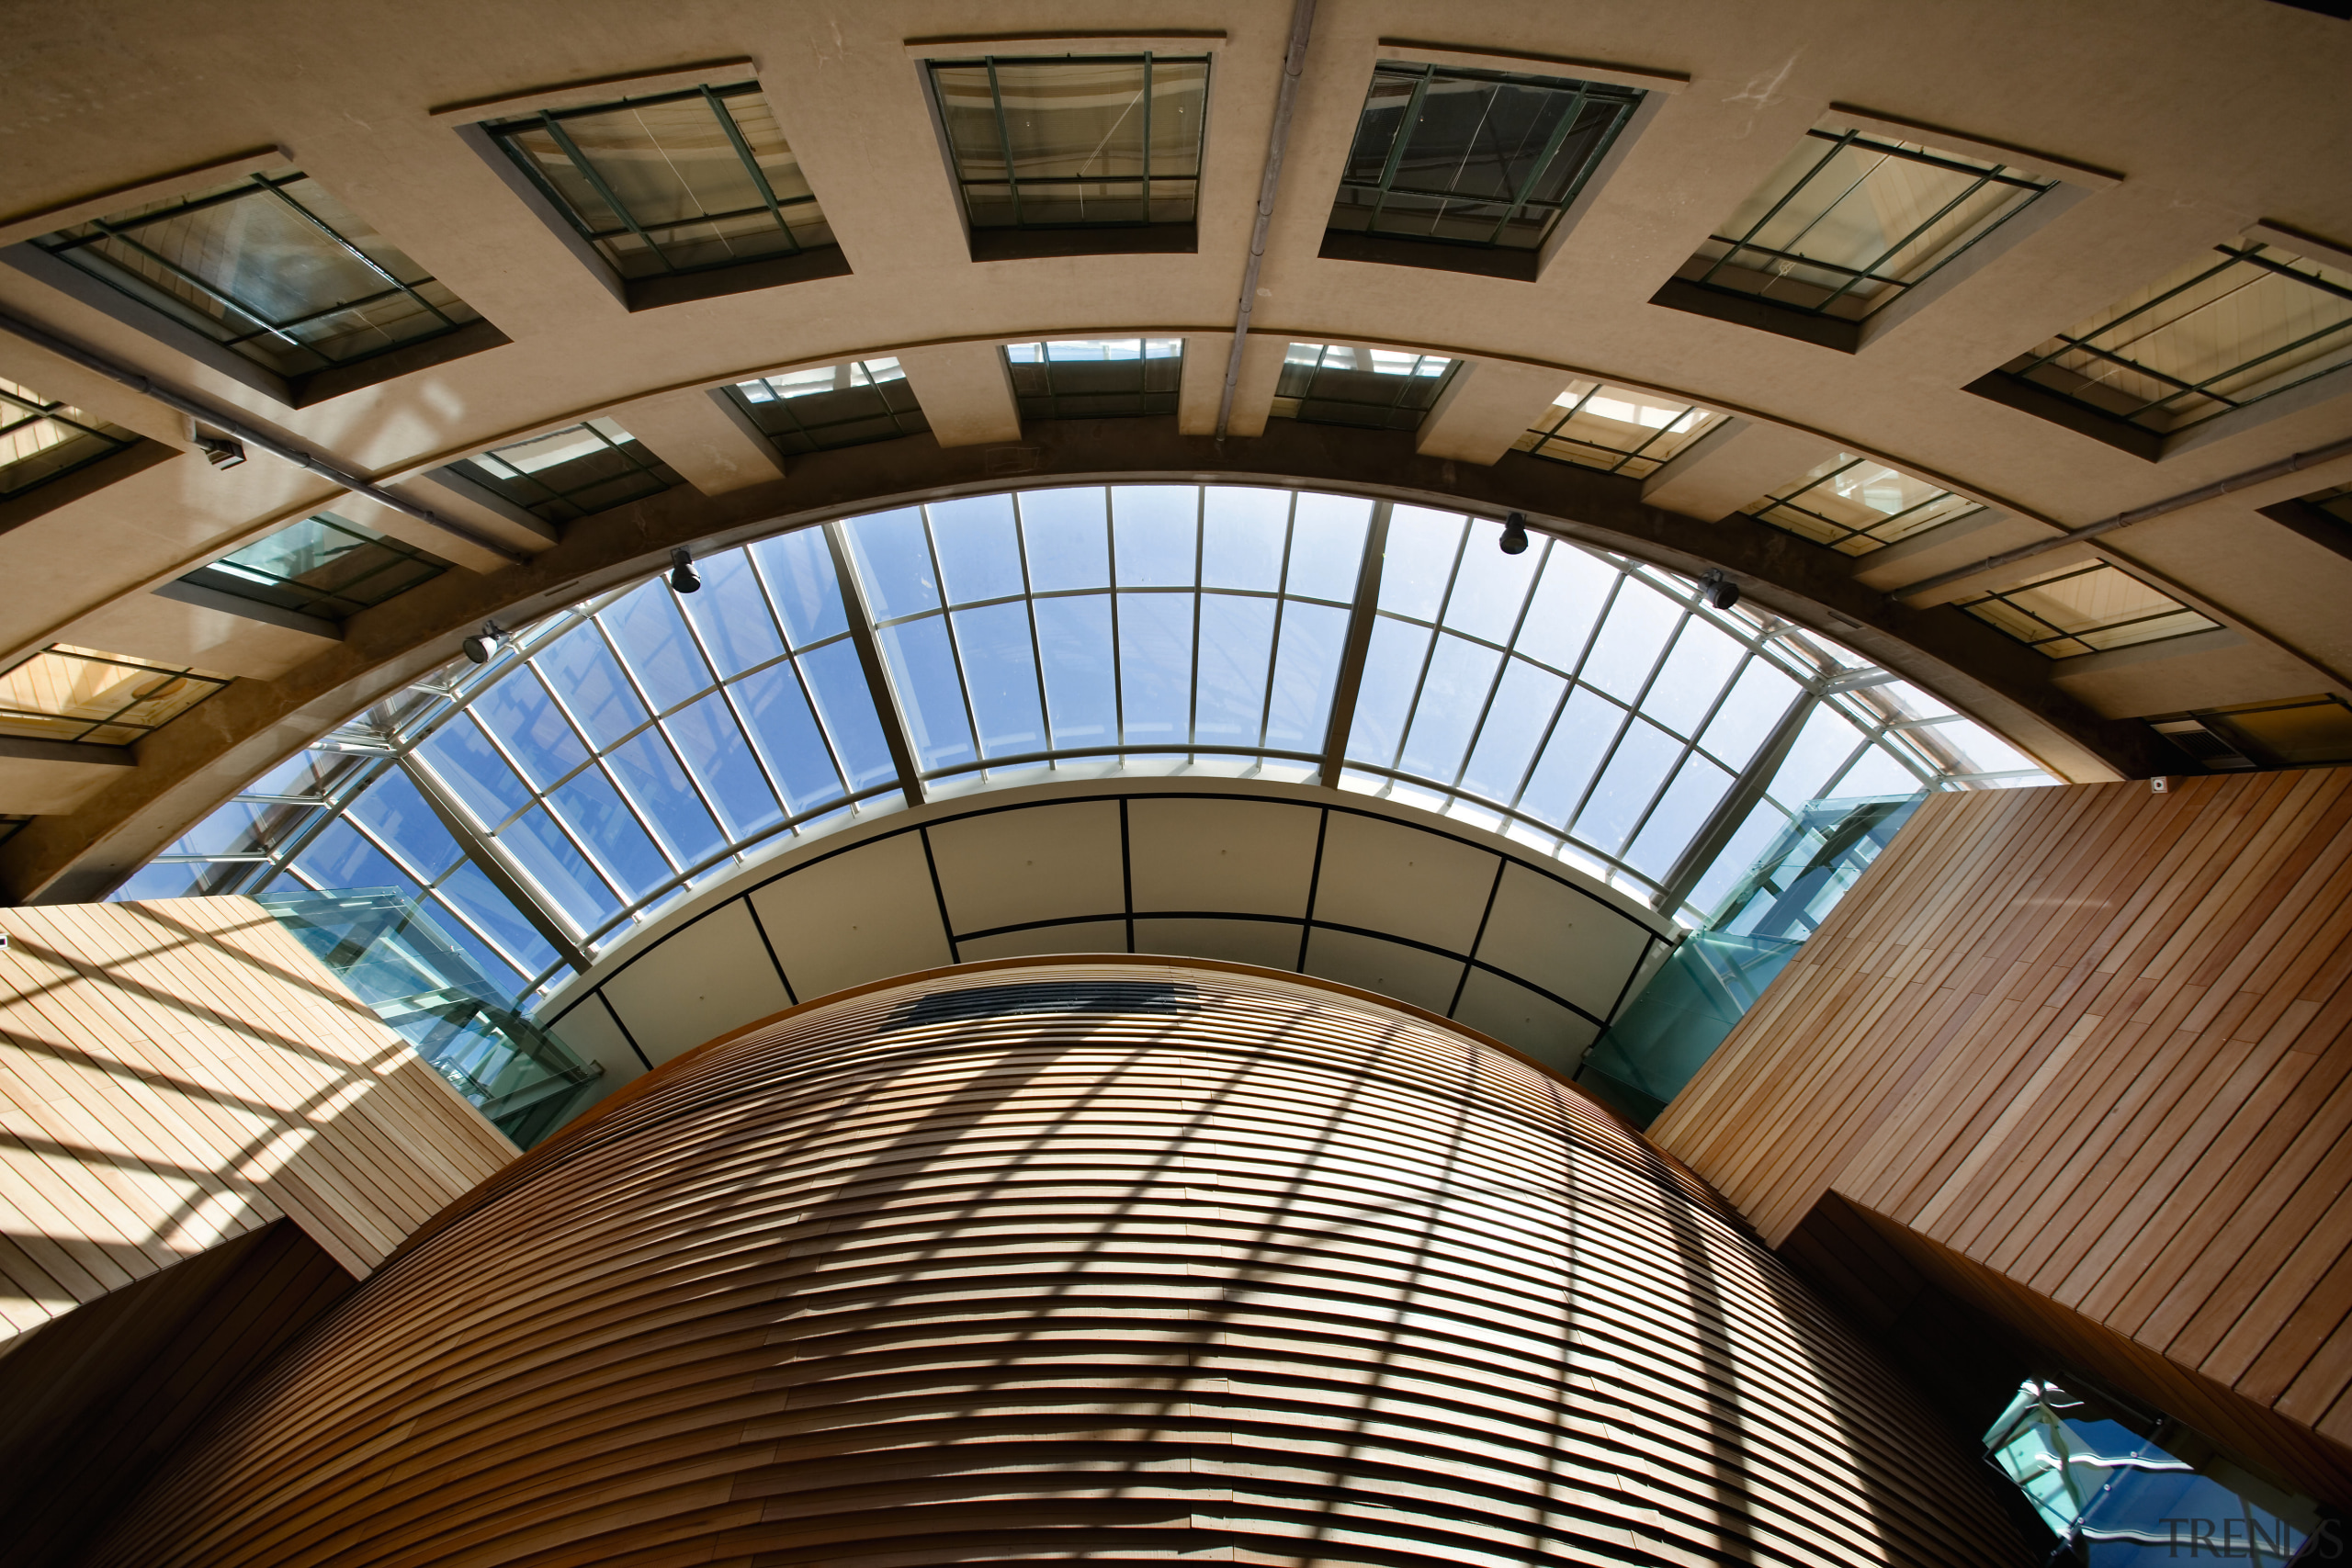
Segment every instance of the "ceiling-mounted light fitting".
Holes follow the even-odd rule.
[[[240,465],[247,460],[245,449],[241,442],[223,436],[199,434],[195,437],[195,446],[214,468],[223,469]]]
[[[1740,602],[1740,590],[1721,568],[1711,569],[1699,579],[1699,586],[1707,603],[1717,611],[1729,611]]]
[[[1525,552],[1530,546],[1523,513],[1512,511],[1507,517],[1499,542],[1500,550],[1505,554],[1515,556]]]
[[[476,665],[486,665],[508,635],[492,621],[485,621],[480,632],[462,640],[461,650],[468,660]]]
[[[671,552],[672,569],[668,575],[668,582],[674,592],[683,594],[697,592],[701,586],[701,580],[692,565],[692,555],[689,547],[678,547]]]

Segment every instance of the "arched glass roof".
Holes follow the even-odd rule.
[[[1495,522],[1355,497],[1241,485],[1045,487],[887,511],[776,536],[699,559],[701,592],[681,596],[660,576],[583,603],[513,634],[485,666],[456,661],[274,769],[130,878],[116,897],[389,886],[420,897],[492,976],[528,1001],[692,892],[790,842],[917,799],[1071,775],[1202,773],[1325,783],[1408,802],[1514,837],[1695,924],[1797,806],[1811,798],[2049,782],[2030,761],[1945,705],[1834,643],[1762,612],[1712,609],[1688,579],[1589,546],[1537,536],[1523,555],[1503,555]]]

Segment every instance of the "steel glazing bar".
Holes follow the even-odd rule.
[[[874,620],[839,522],[830,522],[820,525],[843,602],[851,635],[898,779],[909,806],[921,805],[926,797],[922,776],[910,742],[906,719],[879,649]]]
[[[1381,500],[1374,504],[1358,576],[1355,598],[1344,640],[1321,759],[1319,781],[1326,788],[1339,788],[1379,601],[1382,572],[1393,503]]]

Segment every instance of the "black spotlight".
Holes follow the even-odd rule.
[[[477,665],[486,665],[492,659],[506,634],[492,622],[485,622],[480,633],[466,637],[461,644],[461,650],[468,660]]]
[[[1515,556],[1525,552],[1530,547],[1523,513],[1514,512],[1508,515],[1499,541],[1500,549],[1504,554]]]
[[[671,552],[672,569],[668,576],[669,585],[678,593],[691,593],[698,591],[702,581],[693,567],[691,550],[681,546]]]
[[[1698,581],[1707,604],[1718,611],[1728,611],[1736,605],[1740,598],[1740,590],[1719,567],[1708,570]]]

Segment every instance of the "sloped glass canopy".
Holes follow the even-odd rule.
[[[387,887],[417,898],[492,980],[528,1003],[692,892],[791,843],[919,799],[1073,775],[1193,773],[1323,783],[1411,803],[1532,844],[1695,926],[1796,807],[1815,797],[2049,782],[2030,761],[1951,709],[1839,646],[1763,612],[1712,610],[1688,579],[1563,539],[1505,557],[1494,521],[1315,491],[1221,485],[1055,486],[945,501],[803,528],[698,558],[701,591],[681,596],[658,575],[514,632],[483,666],[457,660],[275,768],[128,880],[117,898]]]

